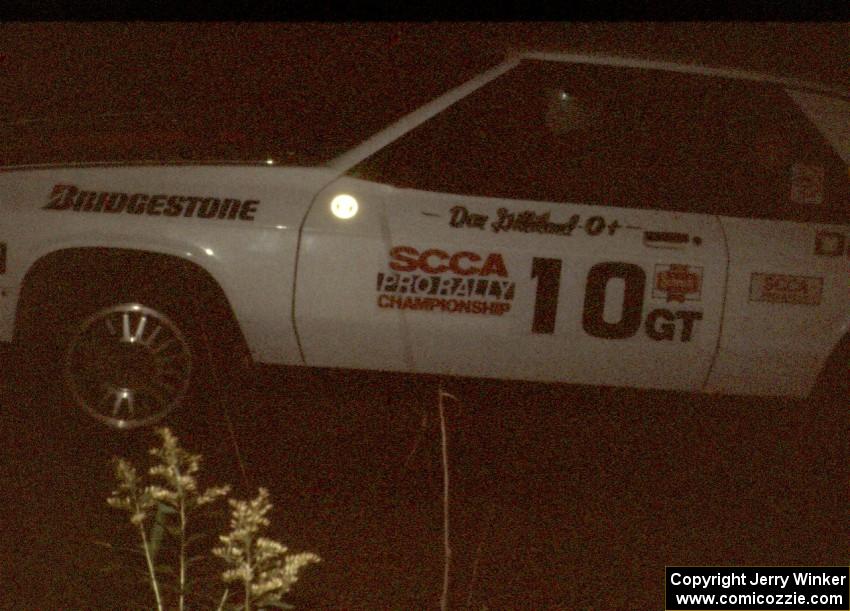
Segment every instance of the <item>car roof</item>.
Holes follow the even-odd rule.
[[[796,78],[769,74],[751,70],[727,67],[711,66],[695,62],[663,60],[640,57],[586,53],[579,53],[556,51],[524,50],[513,50],[508,53],[508,59],[527,59],[544,61],[640,68],[720,77],[770,83],[788,87],[850,98],[850,91],[822,83]]]

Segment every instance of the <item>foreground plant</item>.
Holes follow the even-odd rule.
[[[153,560],[153,550],[146,531],[145,524],[151,510],[156,504],[148,490],[142,488],[135,468],[126,459],[116,459],[115,464],[115,474],[118,481],[118,487],[107,500],[110,506],[128,511],[130,515],[130,522],[137,527],[141,535],[143,551],[146,560],[151,586],[155,597],[158,611],[162,611],[163,607],[161,594]]]
[[[231,568],[225,571],[222,576],[225,582],[241,582],[244,594],[244,610],[250,610],[253,604],[261,607],[282,605],[282,598],[297,580],[299,571],[305,566],[320,561],[318,556],[309,552],[287,555],[287,547],[275,541],[259,535],[271,523],[266,516],[273,506],[268,499],[268,490],[260,487],[258,496],[251,501],[229,500],[232,510],[231,533],[219,537],[222,545],[213,549],[213,554],[223,559]]]
[[[150,585],[159,611],[165,610],[162,585],[159,580],[155,559],[164,530],[174,534],[178,541],[177,603],[180,611],[184,610],[189,587],[187,544],[190,538],[188,533],[189,519],[198,510],[229,494],[230,486],[215,486],[199,492],[196,476],[200,468],[201,456],[190,453],[180,447],[177,439],[167,427],[156,430],[163,445],[148,452],[159,461],[148,469],[147,475],[153,483],[138,475],[136,468],[126,459],[115,459],[115,470],[118,486],[107,501],[110,506],[128,511],[132,525],[139,529]],[[221,576],[225,583],[241,580],[244,592],[244,600],[240,607],[246,611],[267,606],[285,606],[282,598],[297,580],[299,571],[306,565],[319,561],[319,557],[311,553],[288,555],[286,546],[259,535],[271,523],[266,516],[272,507],[266,489],[261,488],[257,497],[250,501],[229,500],[232,509],[231,532],[218,538],[223,545],[214,549],[213,554],[223,559],[228,567]],[[229,593],[226,589],[217,608],[224,609]],[[156,515],[149,534],[146,525],[151,515]]]

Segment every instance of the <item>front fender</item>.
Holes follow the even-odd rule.
[[[301,364],[291,313],[298,228],[315,193],[329,180],[328,170],[302,168],[178,166],[119,166],[115,167],[62,167],[19,170],[5,169],[0,173],[0,241],[7,244],[7,272],[0,276],[0,339],[10,339],[19,291],[27,272],[43,257],[70,248],[120,248],[173,256],[200,265],[218,284],[229,301],[255,361],[285,364]],[[77,192],[95,193],[164,194],[159,198],[196,194],[258,202],[250,218],[229,218],[222,214],[201,218],[187,214],[172,216],[96,210],[51,205],[58,186],[73,185]]]

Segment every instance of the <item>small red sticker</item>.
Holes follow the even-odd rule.
[[[791,187],[791,191],[790,198],[792,202],[797,203],[811,205],[819,205],[823,203],[823,197],[825,177],[825,171],[823,167],[819,166],[800,163],[796,163],[792,166]]]
[[[841,233],[825,231],[818,231],[816,235],[815,246],[815,254],[825,256],[840,256],[844,254],[845,246],[845,236]]]
[[[702,276],[702,267],[691,266],[684,264],[672,264],[668,265],[655,265],[655,281],[653,285],[653,298],[659,299],[665,298],[667,302],[674,301],[682,302],[686,301],[697,301],[701,300]]]

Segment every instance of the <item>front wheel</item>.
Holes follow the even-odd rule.
[[[62,378],[66,389],[76,404],[96,419],[114,428],[128,429],[154,424],[186,401],[193,375],[193,352],[186,335],[187,331],[162,311],[136,302],[128,302],[100,309],[76,323],[64,350]]]
[[[179,285],[162,283],[165,272],[174,268],[133,265],[129,262],[120,269],[107,268],[107,274],[80,264],[76,273],[37,273],[26,287],[19,312],[16,340],[20,357],[20,389],[34,399],[38,410],[59,410],[55,417],[64,420],[72,411],[117,429],[132,429],[153,424],[170,414],[204,411],[208,392],[213,388],[213,348],[219,344],[209,341],[208,334],[222,327],[229,311],[211,307],[209,296],[188,279]],[[199,303],[206,303],[206,311],[199,312]],[[210,327],[211,319],[218,327]]]

